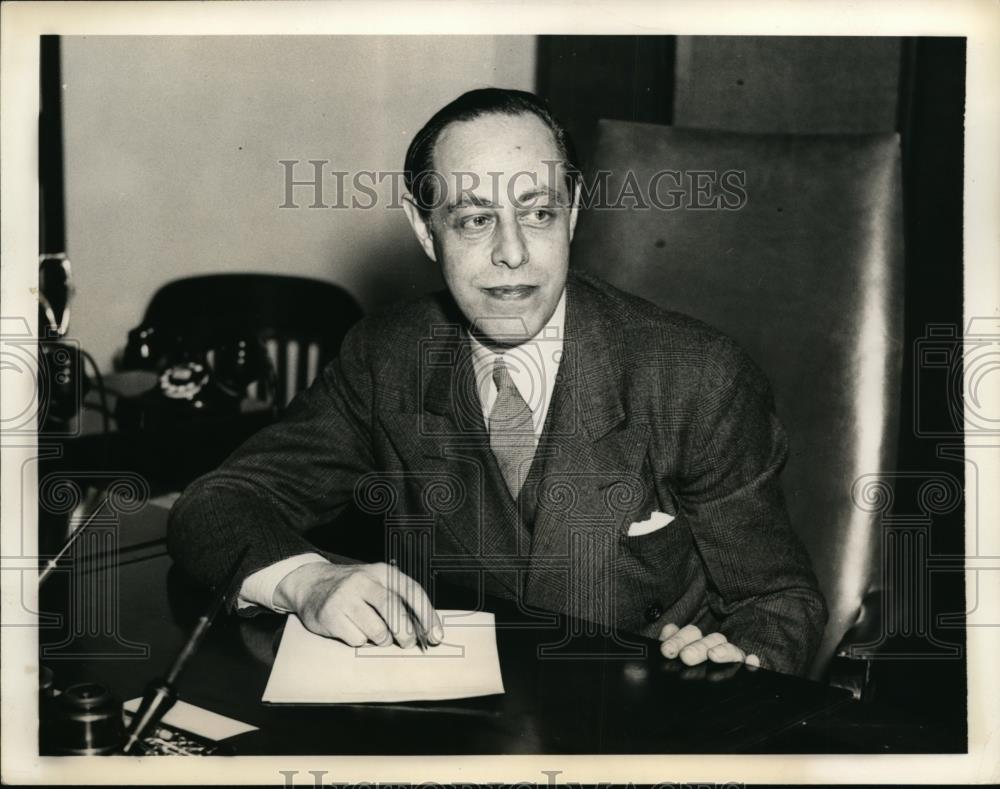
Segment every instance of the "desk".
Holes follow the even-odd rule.
[[[93,388],[86,396],[83,409],[67,425],[40,432],[38,437],[39,521],[39,553],[45,556],[54,554],[65,540],[71,512],[65,506],[70,497],[82,501],[113,483],[124,480],[139,498],[179,491],[196,478],[216,468],[242,442],[274,420],[269,404],[246,400],[238,413],[182,418],[146,430],[121,429],[113,416],[119,394],[135,396],[156,383],[156,375],[134,371],[105,376],[109,413],[107,423],[94,408],[101,404]],[[140,521],[149,519],[148,514],[140,514],[122,527],[122,548],[134,546],[133,532],[149,532],[151,528]],[[154,517],[153,528],[160,528],[165,519],[161,512]],[[147,488],[144,494],[137,493],[140,488]]]
[[[616,656],[621,647],[600,634],[575,637],[565,651],[587,652],[590,660],[556,655],[538,658],[539,646],[556,644],[574,623],[563,616],[528,619],[502,600],[487,605],[497,616],[499,653],[506,694],[476,699],[386,706],[267,706],[260,703],[285,618],[272,615],[219,618],[180,681],[180,698],[261,728],[229,741],[239,754],[511,754],[756,752],[768,750],[768,743],[814,716],[848,703],[849,693],[810,681],[738,665],[685,668],[661,657],[656,641],[632,638],[647,654],[626,659]],[[169,557],[162,554],[119,563],[116,574],[97,569],[116,581],[107,588],[120,599],[113,636],[97,634],[101,627],[81,628],[66,616],[61,626],[41,631],[42,663],[53,669],[57,688],[85,679],[102,682],[123,699],[139,696],[150,677],[164,673],[207,601],[206,593],[193,587],[173,567]],[[42,599],[43,611],[67,610],[71,572],[54,573]],[[65,638],[75,628],[92,632]]]
[[[79,413],[63,425],[50,425],[40,430],[39,446],[55,450],[46,454],[45,470],[63,473],[67,475],[105,471],[138,473],[157,484],[161,490],[180,489],[199,476],[215,468],[239,445],[274,420],[272,403],[246,398],[233,412],[200,414],[181,411],[172,417],[162,415],[148,427],[120,425],[117,418],[120,402],[132,403],[132,413],[137,408],[138,396],[156,385],[156,375],[142,370],[108,374],[104,379],[108,413],[102,417],[103,404],[94,387],[84,397]]]

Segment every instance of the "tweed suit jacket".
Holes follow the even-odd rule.
[[[569,274],[563,355],[538,449],[517,502],[507,492],[490,449],[475,385],[468,339],[450,297],[439,293],[364,319],[347,334],[338,358],[290,405],[281,421],[251,438],[218,469],[190,485],[171,512],[168,543],[175,560],[206,584],[218,583],[240,545],[250,545],[239,578],[289,556],[315,549],[302,532],[332,519],[349,504],[383,517],[388,531],[402,524],[423,537],[409,540],[424,554],[407,566],[423,566],[520,602],[525,609],[554,610],[595,622],[626,637],[630,632],[655,637],[665,623],[696,624],[705,632],[717,630],[773,670],[804,674],[822,635],[827,613],[806,553],[791,530],[778,478],[788,452],[766,379],[735,342],[694,319],[666,311],[590,276]],[[641,536],[629,536],[629,526],[659,511],[675,517],[667,526]]]

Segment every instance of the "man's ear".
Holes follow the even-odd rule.
[[[569,236],[571,242],[573,239],[579,212],[581,197],[581,186],[578,180],[574,187],[573,199],[571,207],[569,222]]]
[[[407,193],[403,195],[403,207],[410,225],[425,253],[431,260],[437,262],[433,236],[429,221],[417,206],[411,194]]]

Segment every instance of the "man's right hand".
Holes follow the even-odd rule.
[[[356,648],[368,642],[383,646],[395,641],[404,649],[417,644],[416,633],[406,604],[433,645],[443,641],[442,623],[421,585],[394,566],[386,563],[346,565],[338,565],[327,562],[313,562],[302,566],[285,576],[275,589],[274,600],[276,605],[296,613],[306,628],[322,636],[337,638]]]

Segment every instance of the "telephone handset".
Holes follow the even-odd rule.
[[[238,414],[252,384],[257,384],[256,400],[274,404],[275,372],[263,343],[258,336],[239,335],[209,338],[190,333],[182,334],[145,325],[131,331],[122,362],[123,368],[149,370],[157,373],[157,384],[137,398],[120,398],[116,415],[121,425],[142,429],[203,415],[209,416]]]

